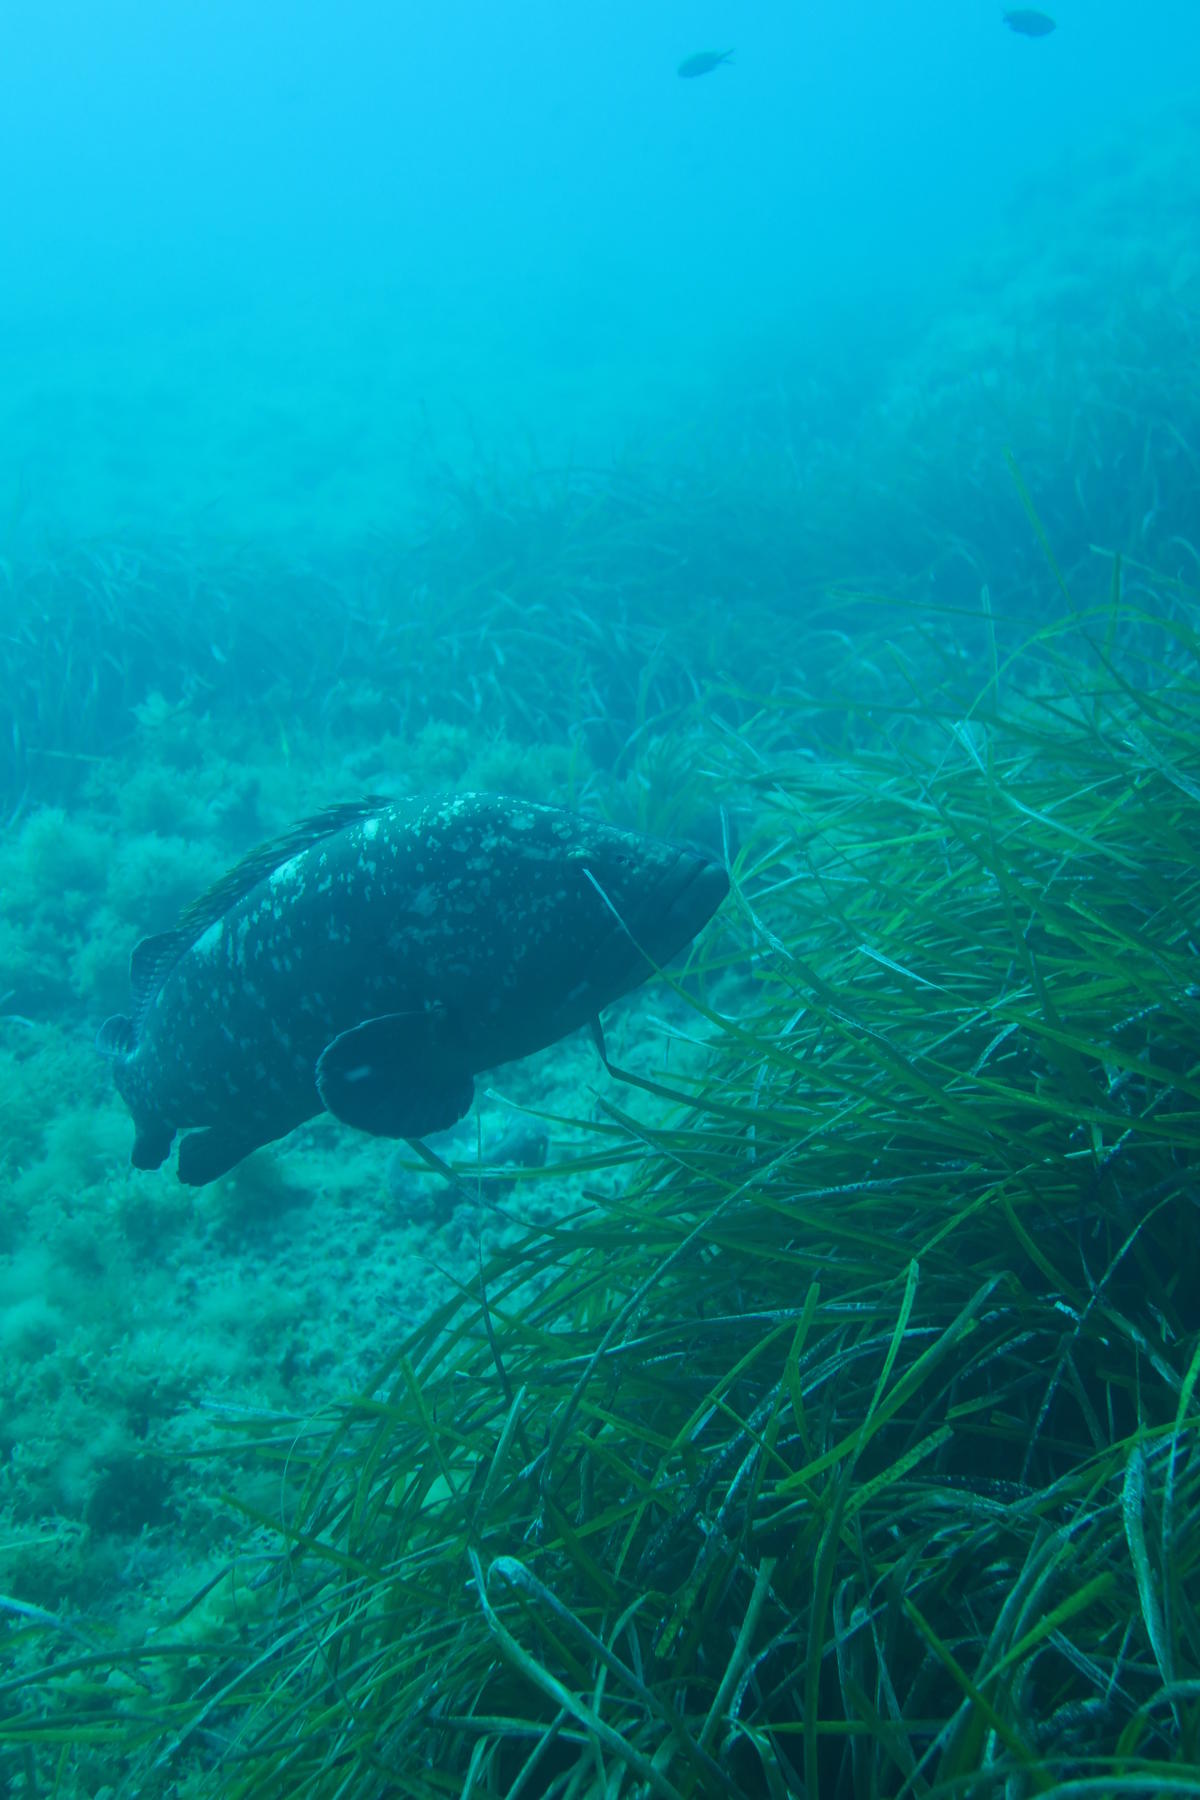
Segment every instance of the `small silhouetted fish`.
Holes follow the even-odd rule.
[[[1048,35],[1056,29],[1056,22],[1046,14],[1033,9],[1019,9],[1004,13],[1004,22],[1016,33],[1032,37],[1040,37]]]
[[[132,1013],[106,1021],[98,1038],[135,1124],[134,1166],[159,1167],[180,1130],[179,1177],[190,1186],[213,1180],[250,1153],[326,1108],[344,1123],[380,1137],[418,1139],[454,1124],[471,1106],[475,1074],[545,1047],[591,1020],[686,946],[720,905],[730,885],[723,867],[706,853],[657,841],[546,806],[488,795],[467,794],[426,802],[377,798],[329,810],[249,856],[185,913],[177,930],[138,943],[131,961]]]
[[[733,49],[722,51],[707,50],[695,53],[687,57],[679,64],[677,72],[680,77],[689,79],[705,75],[713,71],[723,64],[733,60]]]

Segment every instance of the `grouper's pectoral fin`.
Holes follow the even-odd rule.
[[[373,1135],[390,1138],[420,1138],[453,1125],[470,1109],[475,1088],[471,1074],[452,1062],[437,1041],[440,1035],[436,1016],[418,1013],[385,1015],[368,1020],[334,1039],[322,1052],[316,1070],[317,1089],[324,1104],[340,1121]]]

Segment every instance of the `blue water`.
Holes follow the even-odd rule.
[[[179,0],[10,0],[0,24],[0,519],[27,538],[194,531],[338,539],[399,518],[431,458],[466,467],[480,454],[591,461],[702,429],[721,441],[722,410],[807,368],[839,368],[852,397],[883,385],[909,337],[976,296],[966,258],[981,246],[1013,275],[1063,229],[1100,179],[1118,179],[1195,90],[1200,18],[1190,0],[1134,7],[1111,0],[1061,0],[1056,33],[1038,41],[1010,33],[991,0],[842,0],[836,5],[562,4],[449,0],[436,7]],[[733,63],[693,82],[674,74],[688,52],[734,46]],[[825,434],[839,430],[838,404],[809,400]],[[1047,293],[1044,314],[1071,326],[1069,303]]]

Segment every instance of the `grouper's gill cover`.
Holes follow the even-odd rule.
[[[349,1125],[384,1137],[417,1138],[455,1123],[470,1107],[475,1074],[546,1046],[589,1020],[686,946],[717,909],[729,888],[724,869],[703,853],[630,833],[557,809],[498,796],[468,794],[433,801],[369,799],[328,810],[247,857],[183,915],[176,930],[138,943],[131,960],[132,1014],[107,1020],[98,1037],[135,1124],[133,1163],[145,1169],[161,1165],[180,1129],[179,1176],[190,1185],[210,1181],[251,1152],[326,1108]]]

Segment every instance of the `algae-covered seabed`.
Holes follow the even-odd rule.
[[[776,386],[697,419],[692,449],[609,470],[449,479],[426,529],[328,553],[170,540],[80,542],[5,562],[3,919],[0,1508],[0,1767],[13,1794],[848,1795],[1200,1791],[1196,1218],[1200,812],[1198,272],[1185,225],[1146,238],[1137,283],[1116,279],[1087,220],[1060,263],[971,281],[987,305],[945,316],[840,444],[805,438],[801,403]],[[126,955],[252,842],[347,793],[432,786],[488,786],[582,806],[655,831],[725,835],[736,893],[687,966],[609,1020],[610,1078],[583,1042],[495,1074],[474,1119],[439,1146],[459,1185],[322,1119],[199,1195],[127,1168],[129,1125],[90,1046],[95,1021],[124,1004]]]

